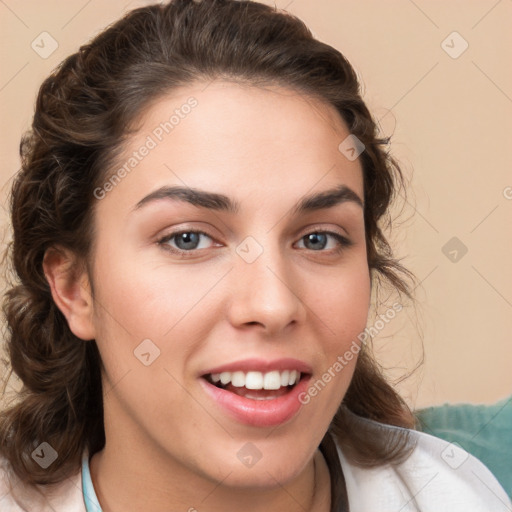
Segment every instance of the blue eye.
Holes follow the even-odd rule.
[[[211,237],[205,233],[200,231],[179,231],[171,234],[159,240],[158,243],[164,246],[168,249],[174,252],[182,253],[194,251],[196,249],[203,249],[206,247],[198,247],[200,241],[202,236],[211,239]],[[175,247],[174,247],[168,243],[175,239]]]
[[[170,234],[158,240],[158,244],[170,252],[184,256],[190,255],[197,250],[210,248],[211,244],[206,243],[206,245],[201,246],[202,239],[214,240],[206,233],[201,231],[185,230],[181,230]],[[352,242],[345,237],[335,232],[317,230],[302,236],[299,242],[304,242],[305,248],[314,252],[339,253],[344,249],[352,245]],[[325,250],[329,243],[329,238],[334,239],[334,247],[329,247]]]
[[[301,239],[306,247],[306,249],[310,249],[316,252],[322,252],[326,247],[328,243],[329,237],[334,238],[336,247],[331,247],[334,252],[338,252],[352,244],[348,239],[342,236],[337,233],[325,231],[315,231],[303,236]]]

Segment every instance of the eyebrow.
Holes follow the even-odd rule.
[[[164,186],[152,192],[139,201],[135,206],[133,210],[137,210],[146,205],[155,201],[164,200],[175,200],[189,203],[197,207],[234,214],[238,213],[240,209],[240,203],[223,194],[211,192],[194,188],[177,186]],[[364,208],[363,200],[350,188],[344,184],[340,186],[318,193],[303,197],[292,209],[294,215],[324,209],[331,208],[339,204],[349,202],[354,203]]]

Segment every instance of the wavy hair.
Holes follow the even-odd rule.
[[[13,278],[4,297],[6,363],[22,382],[17,402],[0,411],[0,452],[23,481],[32,484],[57,483],[78,470],[84,448],[93,454],[105,444],[101,377],[102,361],[95,341],[82,341],[72,334],[65,318],[55,304],[41,264],[46,250],[59,245],[72,251],[87,266],[94,242],[93,217],[95,201],[94,191],[112,170],[123,146],[147,106],[175,88],[200,80],[222,79],[255,86],[280,85],[333,106],[366,149],[359,157],[363,168],[367,257],[373,285],[385,280],[402,296],[412,297],[410,281],[415,279],[394,257],[384,233],[391,202],[405,182],[399,166],[386,149],[387,139],[379,137],[377,126],[363,100],[355,71],[340,52],[315,38],[303,22],[292,14],[252,1],[218,0],[174,0],[164,5],[155,5],[134,9],[67,58],[43,81],[39,90],[31,129],[24,134],[20,143],[21,169],[15,177],[9,199],[13,236],[5,254]],[[416,422],[408,406],[386,379],[367,347],[362,348],[349,389],[329,429],[358,463],[377,464],[396,461],[406,453],[405,433],[393,440],[366,436],[363,431],[350,428],[352,413],[387,424],[413,428]],[[29,455],[41,441],[47,441],[60,455],[48,469],[42,469]]]

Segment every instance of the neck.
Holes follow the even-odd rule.
[[[103,450],[93,455],[90,464],[91,476],[96,493],[103,512],[137,511],[150,510],[154,512],[167,512],[171,510],[182,510],[192,512],[219,512],[227,510],[243,510],[247,512],[270,512],[286,510],[290,512],[328,512],[330,505],[330,481],[328,467],[319,449],[304,470],[292,481],[283,485],[276,481],[270,487],[256,489],[236,487],[230,484],[230,474],[221,482],[214,482],[189,473],[181,469],[168,467],[166,471],[153,459],[148,460],[148,465],[135,462],[134,453],[121,446],[106,446]]]

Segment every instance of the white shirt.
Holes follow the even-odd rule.
[[[338,446],[337,450],[347,489],[350,512],[512,512],[512,503],[501,486],[484,464],[458,446],[422,432],[409,431],[416,445],[410,456],[403,462],[397,465],[388,465],[371,468],[357,466],[349,461]],[[60,483],[52,486],[38,486],[38,489],[25,485],[8,472],[5,459],[0,458],[0,512],[87,512],[82,489],[82,470]],[[376,426],[376,431],[397,428],[361,418],[366,427]],[[90,485],[93,493],[92,482],[86,478],[86,484]],[[89,512],[101,512],[93,506]],[[93,504],[96,496],[89,496]],[[88,460],[86,451],[83,456]]]

